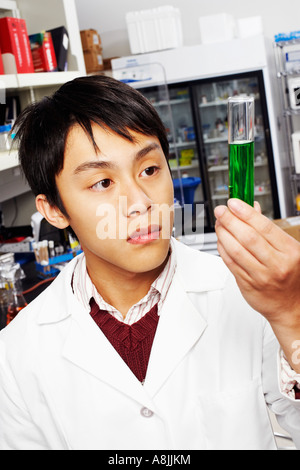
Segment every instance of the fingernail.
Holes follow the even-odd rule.
[[[228,203],[228,207],[234,212],[242,212],[244,209],[244,205],[243,201],[242,201],[238,199],[229,199]]]
[[[227,207],[225,206],[219,206],[215,208],[214,213],[216,218],[218,218],[222,217],[225,212],[227,209]]]

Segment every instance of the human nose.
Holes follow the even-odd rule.
[[[125,194],[126,194],[126,206],[123,205],[123,214],[127,217],[134,218],[132,217],[143,215],[147,213],[151,209],[153,202],[150,197],[149,197],[141,186],[135,182],[131,182],[127,187]]]

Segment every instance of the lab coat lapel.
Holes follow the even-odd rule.
[[[66,359],[95,377],[134,399],[142,404],[142,405],[153,409],[153,405],[142,385],[134,375],[101,331],[89,314],[77,305],[77,309],[73,310],[71,321],[71,326],[66,339],[63,350],[63,355]]]
[[[160,313],[160,318],[156,335],[153,345],[149,363],[145,386],[148,393],[153,397],[157,392],[183,358],[199,339],[206,328],[206,323],[198,310],[194,307],[180,281],[180,276],[176,273],[164,304]]]

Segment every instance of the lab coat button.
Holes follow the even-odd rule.
[[[151,410],[145,407],[141,409],[141,415],[146,418],[151,418],[154,414]]]

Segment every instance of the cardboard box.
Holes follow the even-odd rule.
[[[69,40],[69,36],[66,28],[63,26],[47,31],[51,34],[54,48],[57,62],[58,71],[68,71],[68,58]]]
[[[103,58],[102,53],[102,48],[98,47],[99,46],[94,46],[94,47],[89,49],[89,50],[84,51],[84,57],[86,69],[87,74],[88,73],[92,73],[102,71],[104,70]]]
[[[43,32],[39,33],[29,36],[34,67],[35,72],[52,72],[57,71],[57,63],[53,43],[52,38],[50,32]]]
[[[83,30],[80,32],[82,45],[83,51],[85,51],[95,47],[102,47],[101,43],[101,39],[100,36],[97,31],[93,29],[88,29],[90,30]]]
[[[287,233],[298,241],[300,242],[300,216],[296,217],[292,217],[285,219],[279,219],[274,221],[274,223]]]
[[[112,60],[118,59],[120,57],[113,57],[104,59],[103,58],[104,70],[112,70]]]

